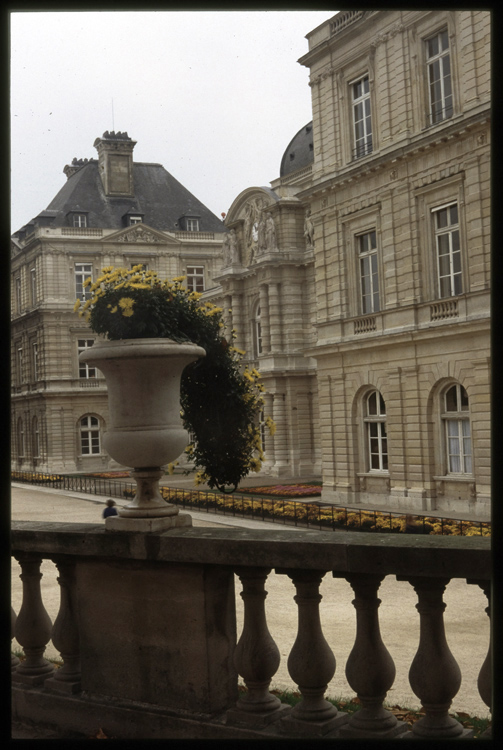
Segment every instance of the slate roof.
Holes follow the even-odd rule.
[[[160,164],[150,163],[133,163],[134,197],[110,197],[105,194],[98,168],[98,159],[91,159],[73,173],[45,210],[32,220],[29,224],[49,225],[53,227],[69,226],[68,211],[80,211],[87,214],[87,226],[111,229],[120,229],[125,226],[124,215],[136,212],[143,215],[143,222],[154,229],[173,232],[182,229],[176,224],[182,216],[194,216],[199,218],[199,230],[203,232],[227,232],[225,225]]]
[[[281,161],[280,172],[280,177],[283,177],[312,163],[314,159],[313,144],[312,120],[296,134],[286,149]]]

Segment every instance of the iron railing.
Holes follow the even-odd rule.
[[[187,509],[199,510],[220,515],[237,517],[323,530],[352,530],[376,532],[437,534],[444,535],[453,534],[453,526],[462,537],[470,528],[470,535],[477,529],[479,535],[489,535],[491,531],[490,523],[482,521],[470,521],[439,516],[413,515],[413,523],[405,526],[403,522],[408,513],[344,507],[315,500],[297,500],[255,496],[247,492],[224,494],[209,490],[192,490],[170,487],[160,487],[167,501]],[[51,474],[11,471],[11,481],[46,486],[54,489],[124,498],[134,497],[137,483],[119,479],[80,475]]]

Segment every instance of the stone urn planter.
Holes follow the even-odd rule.
[[[179,514],[178,507],[166,502],[159,492],[159,480],[163,475],[162,467],[177,458],[189,442],[188,434],[183,427],[180,415],[180,383],[183,370],[190,363],[205,355],[204,349],[192,343],[177,343],[169,339],[148,339],[98,340],[91,348],[79,354],[79,360],[96,367],[104,374],[107,383],[109,410],[109,423],[103,439],[103,446],[112,458],[121,464],[134,469],[131,473],[137,484],[136,496],[131,504],[119,510],[119,515],[108,517],[105,522],[106,530],[126,530],[151,531],[192,524],[189,514]]]

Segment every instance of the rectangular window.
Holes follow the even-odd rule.
[[[32,305],[35,305],[37,301],[36,284],[36,269],[32,268],[30,271],[31,289]]]
[[[369,453],[370,459],[370,470],[388,471],[387,437],[386,428],[386,422],[368,422]]]
[[[129,219],[129,225],[133,225],[138,224],[142,222],[142,218],[139,216],[130,216]]]
[[[88,278],[92,278],[92,264],[77,263],[75,266],[76,297],[81,300],[84,301],[92,297],[92,293],[90,290],[89,285],[84,288],[84,283]]]
[[[16,297],[16,309],[18,313],[21,313],[22,309],[21,283],[21,279],[19,276],[15,279]]]
[[[17,350],[17,381],[18,385],[23,384],[23,350],[20,346]]]
[[[463,292],[458,207],[455,203],[447,206],[443,206],[432,211],[434,220],[437,263],[439,297],[444,298],[459,295]]]
[[[33,341],[32,346],[32,366],[33,380],[35,383],[38,379],[38,343]]]
[[[187,288],[192,291],[203,292],[205,287],[204,284],[204,266],[187,266]]]
[[[199,231],[199,219],[187,218],[186,221],[186,231]]]
[[[378,270],[377,245],[376,240],[376,231],[374,230],[356,237],[359,255],[361,294],[361,306],[363,314],[378,312],[380,308]]]
[[[427,72],[429,99],[429,119],[431,125],[452,117],[453,112],[453,103],[448,32],[444,29],[426,41]]]
[[[97,378],[97,373],[96,368],[88,365],[87,363],[83,363],[79,361],[79,378],[84,379]],[[87,348],[92,347],[94,343],[94,339],[81,339],[77,341],[78,347],[78,356],[81,352],[86,351]]]
[[[448,451],[448,467],[449,473],[463,473],[472,474],[471,440],[469,420],[452,420],[450,419],[446,421],[446,436]]]
[[[369,78],[368,75],[351,84],[352,94],[353,118],[354,145],[353,152],[353,158],[359,158],[371,153],[373,149],[372,144],[371,100],[370,97]]]
[[[73,214],[73,226],[76,227],[86,227],[87,225],[87,216],[84,214]]]

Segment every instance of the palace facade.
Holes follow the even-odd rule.
[[[234,200],[223,224],[192,198],[180,198],[173,212],[170,192],[138,194],[139,179],[158,184],[150,175],[169,174],[159,165],[135,165],[131,183],[132,141],[123,135],[107,134],[95,143],[100,159],[64,167],[69,181],[44,213],[13,237],[13,439],[15,467],[83,470],[110,466],[98,443],[107,418],[105,388],[99,374],[78,367],[77,352],[92,343],[92,336],[70,311],[84,279],[99,266],[142,262],[166,276],[187,275],[189,284],[223,307],[228,330],[236,329],[236,346],[246,351],[244,362],[260,370],[267,393],[265,411],[277,423],[274,437],[264,434],[266,461],[263,471],[273,477],[320,477],[323,482],[323,500],[340,504],[384,505],[398,509],[488,512],[490,493],[490,13],[483,10],[400,10],[396,11],[343,11],[307,34],[309,49],[299,62],[309,69],[313,118],[291,140],[281,160],[279,177],[266,187],[247,187]],[[78,184],[108,206],[101,212],[71,185]]]

